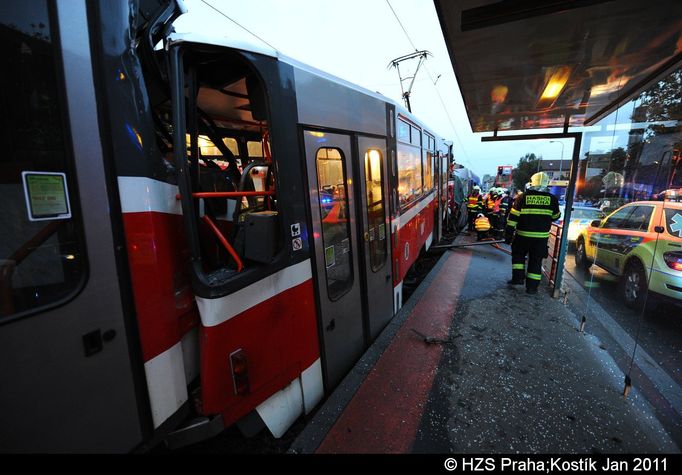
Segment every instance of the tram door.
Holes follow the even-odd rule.
[[[391,254],[388,215],[388,185],[386,159],[386,140],[359,136],[358,140],[359,168],[360,181],[358,186],[360,206],[359,221],[362,225],[363,266],[366,288],[364,293],[367,297],[367,314],[369,335],[371,340],[375,339],[393,316],[393,294],[390,259]]]
[[[0,378],[0,452],[120,452],[132,450],[143,438],[133,366],[118,277],[107,187],[90,63],[85,4],[68,2],[68,12],[58,8],[56,16],[45,1],[26,8],[17,0],[0,12],[0,25],[7,36],[0,49],[11,64],[23,65],[4,69],[6,84],[18,86],[0,90],[0,102],[7,105],[7,116],[0,133],[5,152],[0,158]],[[52,25],[30,36],[14,25]],[[58,87],[62,70],[66,89]],[[58,54],[60,46],[70,54]],[[56,23],[59,27],[59,36],[54,36]],[[10,19],[4,13],[16,12]],[[73,131],[73,143],[67,130]]]
[[[326,383],[329,388],[337,385],[358,359],[364,350],[364,340],[361,289],[361,276],[359,272],[359,251],[356,235],[357,222],[355,212],[351,141],[351,136],[306,130],[304,136],[306,158],[309,183],[315,258],[321,317],[322,351]]]

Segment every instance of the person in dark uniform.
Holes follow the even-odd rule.
[[[511,208],[505,230],[505,243],[512,243],[512,279],[507,282],[511,285],[526,285],[526,292],[532,294],[537,293],[541,278],[541,260],[547,256],[547,244],[551,223],[560,217],[560,211],[557,197],[548,191],[549,177],[542,171],[531,176],[531,186],[523,193],[516,198]],[[528,254],[528,264],[526,273],[524,262]]]

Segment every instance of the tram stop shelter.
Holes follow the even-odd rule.
[[[543,264],[550,290],[535,296],[505,285],[511,274],[509,256],[492,247],[482,246],[446,251],[419,288],[293,443],[290,452],[305,453],[679,453],[682,436],[682,387],[647,352],[631,350],[637,346],[596,302],[590,305],[590,314],[604,313],[601,332],[584,329],[585,302],[590,300],[589,291],[563,275],[568,246],[567,233],[554,230],[556,253]],[[663,0],[650,7],[637,1],[451,1],[435,0],[436,9],[473,132],[489,132],[482,141],[573,138],[574,146],[563,222],[569,223],[579,168],[584,127],[596,124],[681,67],[682,61],[682,4],[674,0]],[[638,383],[631,386],[622,379],[631,352],[630,367]],[[470,236],[460,235],[458,243],[474,239]]]

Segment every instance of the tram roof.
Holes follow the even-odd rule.
[[[562,127],[567,119],[571,126],[591,125],[637,95],[682,64],[682,2],[678,0],[659,0],[652,2],[637,0],[606,1],[602,0],[433,0],[473,132]]]
[[[175,33],[175,32],[169,35],[170,42],[185,42],[227,47],[240,50],[252,52],[276,58],[280,56],[277,50],[271,47],[247,41],[239,40],[231,38],[215,36],[210,36],[192,32]]]
[[[224,37],[211,36],[190,32],[178,33],[174,32],[169,37],[170,42],[184,42],[225,47],[238,50],[256,53],[271,57],[305,71],[335,83],[382,101],[393,104],[396,108],[397,112],[425,128],[436,137],[444,137],[436,131],[430,128],[398,102],[378,92],[374,92],[356,84],[331,74],[285,55],[273,48],[252,42]]]

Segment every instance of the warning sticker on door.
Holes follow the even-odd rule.
[[[345,254],[349,252],[350,251],[350,247],[349,238],[346,238],[341,241],[342,253]]]
[[[292,247],[294,251],[301,250],[303,247],[302,243],[302,239],[300,237],[292,239]]]
[[[325,247],[325,260],[326,266],[327,268],[331,267],[335,265],[335,252],[333,244],[332,246]]]
[[[381,223],[378,227],[379,236],[379,240],[384,240],[385,238],[385,224]]]
[[[295,223],[290,226],[291,230],[291,236],[293,237],[300,236],[301,234],[301,230],[300,223]]]

